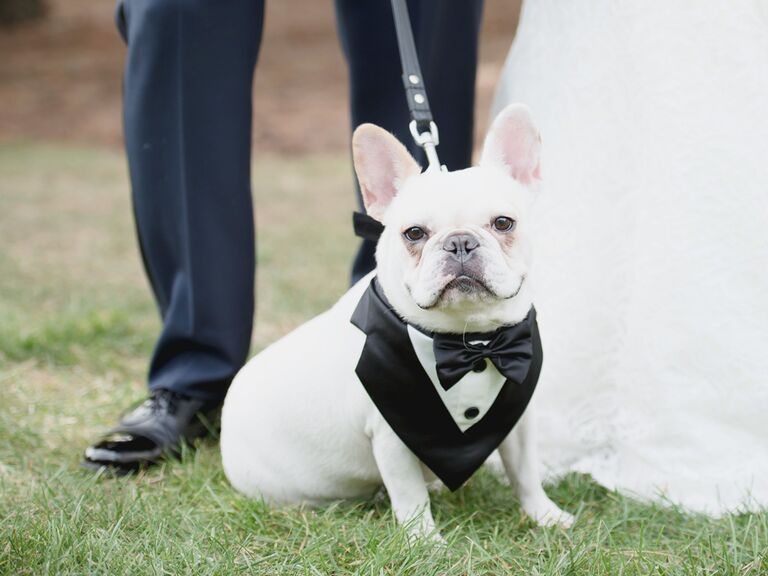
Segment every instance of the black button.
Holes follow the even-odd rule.
[[[487,364],[485,359],[478,359],[473,365],[472,367],[472,371],[477,373],[482,372],[486,369]]]
[[[465,418],[470,419],[472,419],[478,416],[480,411],[477,407],[470,407],[465,410],[464,414]]]

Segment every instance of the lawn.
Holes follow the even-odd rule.
[[[272,509],[237,495],[226,483],[215,442],[207,442],[182,458],[131,479],[97,477],[77,467],[83,447],[113,422],[117,414],[144,395],[144,373],[159,321],[140,266],[132,225],[125,162],[119,152],[26,143],[0,144],[0,563],[0,574],[343,574],[728,575],[768,575],[768,513],[735,515],[716,520],[684,513],[674,508],[643,504],[601,488],[586,477],[572,474],[547,490],[560,505],[578,516],[572,530],[538,529],[519,512],[510,489],[484,470],[460,491],[433,496],[433,511],[449,546],[410,543],[394,522],[385,496],[370,502],[344,502],[320,510]],[[354,241],[350,231],[350,168],[346,155],[259,159],[254,166],[259,245],[258,307],[254,351],[332,303],[345,288]]]

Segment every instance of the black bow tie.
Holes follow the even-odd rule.
[[[533,310],[525,319],[516,325],[504,328],[490,334],[460,335],[435,334],[433,338],[433,348],[436,360],[437,375],[442,386],[446,391],[457,383],[470,371],[482,371],[486,366],[486,359],[490,360],[503,376],[516,383],[521,383],[525,380],[533,355],[530,321]],[[489,340],[486,345],[469,343],[478,340]]]

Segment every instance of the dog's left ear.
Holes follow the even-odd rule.
[[[386,209],[406,179],[421,172],[421,168],[402,143],[394,136],[382,128],[371,124],[363,124],[355,130],[352,140],[353,160],[367,213],[380,222]]]
[[[530,185],[541,179],[540,170],[540,160],[541,140],[538,130],[534,124],[530,110],[522,104],[510,104],[501,111],[494,120],[485,140],[480,165],[498,167],[523,184]]]

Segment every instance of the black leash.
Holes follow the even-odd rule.
[[[406,0],[391,0],[402,68],[402,77],[408,107],[411,115],[410,132],[416,143],[424,149],[430,168],[440,170],[441,166],[435,147],[439,144],[439,133],[436,125],[433,120],[420,68],[407,6]]]
[[[409,126],[410,132],[416,144],[423,149],[429,163],[428,169],[445,170],[440,163],[436,148],[439,143],[439,131],[433,119],[418,59],[406,0],[391,0],[393,14],[402,68],[402,78],[411,119]],[[383,225],[366,214],[356,212],[353,216],[353,225],[356,236],[373,241],[378,240],[383,230]]]

